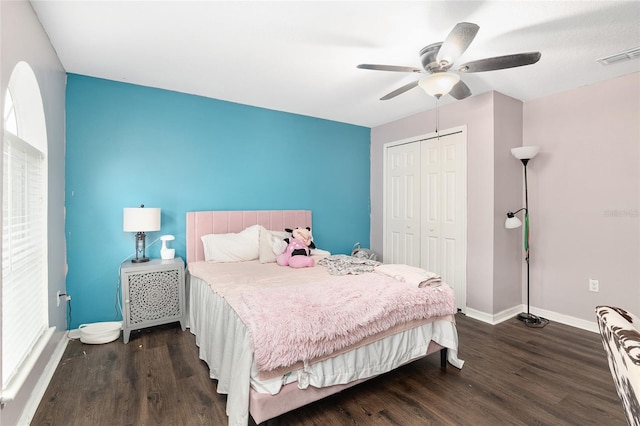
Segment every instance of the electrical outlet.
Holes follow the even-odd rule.
[[[594,292],[599,292],[599,281],[595,279],[589,279],[589,291]]]
[[[69,301],[71,300],[71,296],[65,293],[61,293],[61,291],[57,291],[56,296],[56,303],[58,308],[60,305],[60,299],[63,298],[64,298],[65,301]]]

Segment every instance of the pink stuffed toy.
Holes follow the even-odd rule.
[[[315,248],[309,228],[297,228],[293,230],[286,229],[287,232],[291,232],[293,237],[284,240],[288,242],[288,244],[283,253],[282,253],[276,257],[277,264],[281,266],[289,266],[295,268],[313,267],[315,263],[314,260],[310,255],[310,248]]]
[[[311,267],[314,266],[314,259],[310,255],[310,250],[304,243],[304,242],[296,238],[291,238],[284,252],[276,257],[277,265],[284,266],[289,266],[295,268]],[[306,254],[298,254],[301,249]]]
[[[304,243],[305,246],[311,249],[315,249],[316,247],[314,243],[310,227],[304,228],[296,228],[292,230],[290,229],[285,229],[285,231],[290,232],[293,238],[300,240]]]

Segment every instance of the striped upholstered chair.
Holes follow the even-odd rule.
[[[621,399],[629,424],[633,426],[640,426],[640,319],[628,312],[620,308],[604,306],[597,306],[596,311],[597,320],[604,347],[608,357],[608,362],[618,394]]]

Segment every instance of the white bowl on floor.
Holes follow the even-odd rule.
[[[112,322],[101,322],[89,324],[83,324],[79,326],[80,336],[81,342],[87,344],[102,344],[112,342],[120,337],[120,331],[122,327],[122,322],[118,321]]]

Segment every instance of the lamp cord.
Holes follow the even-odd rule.
[[[134,250],[134,253],[129,255],[120,262],[121,264],[133,257],[134,257],[136,253]],[[147,249],[160,240],[160,238],[156,238],[156,239],[146,246]]]
[[[67,330],[70,330],[70,328],[72,321],[72,312],[71,299],[70,299],[68,300],[67,301],[67,305],[66,309],[67,313]]]
[[[114,320],[117,320],[119,316],[124,319],[123,311],[122,310],[121,289],[121,281],[122,280],[118,279],[116,287],[115,307],[115,311]],[[119,278],[121,275],[121,266],[119,272]]]

